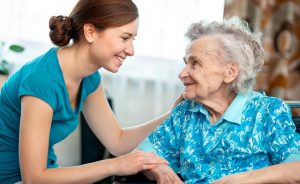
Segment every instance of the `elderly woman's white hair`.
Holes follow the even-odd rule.
[[[233,62],[238,64],[240,71],[236,79],[231,86],[234,91],[243,93],[248,91],[253,88],[257,72],[261,69],[264,62],[263,59],[264,51],[261,44],[260,40],[261,34],[257,33],[252,33],[246,21],[244,21],[237,17],[232,17],[234,18],[225,19],[221,22],[212,22],[208,23],[203,21],[191,25],[186,34],[187,37],[192,41],[208,35],[216,36],[218,41],[220,42],[220,48],[223,54],[223,62]]]

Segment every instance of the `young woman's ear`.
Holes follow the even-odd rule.
[[[85,38],[88,43],[93,43],[95,36],[95,30],[96,32],[95,28],[96,27],[92,24],[87,23],[89,24],[84,24],[83,29],[83,33]]]
[[[229,83],[235,80],[237,76],[239,73],[239,66],[235,63],[228,63],[227,65],[226,63],[226,68],[224,74],[224,81],[225,83]]]

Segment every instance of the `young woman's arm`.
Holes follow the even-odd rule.
[[[84,105],[83,112],[86,119],[89,125],[95,134],[99,139],[111,153],[117,156],[131,151],[138,146],[138,144],[150,134],[157,126],[161,124],[166,117],[170,115],[170,111],[153,120],[134,127],[126,128],[122,129],[119,124],[108,103],[103,89],[102,83],[97,90],[92,94],[88,97]],[[177,101],[181,101],[180,97]]]
[[[35,97],[29,96],[24,96],[21,100],[21,115],[19,145],[20,151],[19,155],[20,159],[20,166],[23,184],[32,183],[80,183],[80,184],[87,183],[92,183],[109,176],[114,175],[127,175],[134,174],[142,170],[154,168],[158,164],[163,164],[167,162],[150,153],[140,152],[131,153],[118,158],[105,160],[79,166],[73,167],[47,169],[47,159],[51,124],[53,113],[52,108],[45,102]]]

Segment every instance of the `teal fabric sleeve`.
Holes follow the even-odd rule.
[[[24,80],[22,82],[19,89],[19,99],[23,96],[33,96],[42,100],[49,104],[53,110],[53,111],[56,109],[57,105],[57,93],[56,86],[57,88],[57,83],[49,74],[45,73],[35,73],[29,76]]]
[[[146,139],[145,139],[141,142],[137,148],[137,149],[147,152],[151,152],[157,154],[157,152],[155,148],[154,148],[152,144],[147,137]]]

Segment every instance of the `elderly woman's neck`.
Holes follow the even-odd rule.
[[[218,119],[223,115],[229,106],[236,96],[236,93],[234,92],[230,92],[226,94],[223,94],[225,93],[217,95],[212,98],[205,100],[201,102],[208,110],[211,116],[210,118],[210,122],[211,124],[215,124]]]

